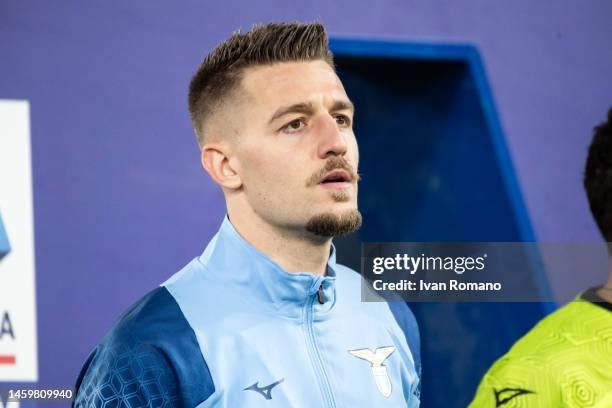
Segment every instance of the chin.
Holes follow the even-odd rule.
[[[362,222],[362,216],[356,207],[341,210],[322,212],[311,217],[306,224],[306,230],[318,236],[327,237],[332,237],[344,235],[357,231],[360,227]]]

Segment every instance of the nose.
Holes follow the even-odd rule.
[[[339,127],[335,117],[327,114],[320,120],[320,132],[318,136],[319,139],[318,154],[320,158],[324,159],[330,156],[342,156],[346,154],[348,146],[345,133]]]

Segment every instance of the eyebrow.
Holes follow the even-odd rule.
[[[314,108],[312,103],[308,102],[309,103],[299,103],[279,108],[272,116],[268,123],[270,124],[279,118],[288,114],[300,113],[308,115],[312,115],[314,112]],[[332,111],[345,110],[349,110],[354,113],[354,104],[349,100],[335,100],[330,110]]]
[[[332,106],[331,111],[348,110],[354,113],[355,109],[354,104],[349,100],[336,100]]]

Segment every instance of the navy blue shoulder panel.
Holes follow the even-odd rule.
[[[415,364],[415,369],[420,379],[421,375],[420,341],[420,335],[418,325],[415,316],[405,301],[397,300],[399,301],[389,301],[388,303],[389,307],[395,318],[398,324],[403,331],[413,356]]]
[[[159,287],[148,294],[128,310],[106,335],[101,342],[90,355],[80,373],[76,386],[76,396],[74,407],[114,407],[119,406],[140,407],[175,406],[194,407],[208,398],[214,391],[214,385],[207,365],[202,355],[194,332],[188,323],[175,300],[165,287]]]

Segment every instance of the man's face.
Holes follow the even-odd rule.
[[[357,143],[352,129],[353,107],[339,79],[330,66],[323,61],[285,63],[249,68],[244,72],[241,84],[247,96],[239,123],[235,154],[239,164],[239,172],[243,182],[243,191],[250,206],[265,221],[277,227],[313,232],[317,235],[330,236],[351,232],[359,227],[362,218],[357,210],[357,172],[359,156]]]

